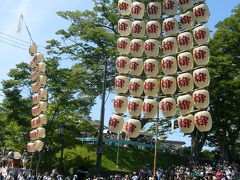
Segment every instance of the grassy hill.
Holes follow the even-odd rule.
[[[102,165],[105,170],[118,171],[136,171],[143,167],[148,163],[152,169],[153,166],[154,152],[153,150],[141,150],[133,148],[126,148],[120,147],[119,154],[119,168],[116,167],[117,147],[113,146],[109,146],[105,145],[104,148],[103,160]],[[64,149],[64,164],[66,169],[73,167],[85,166],[91,169],[95,169],[96,157],[96,145],[89,145],[85,144],[71,149]],[[183,158],[176,155],[171,155],[164,153],[158,153],[157,163],[157,167],[163,167],[171,165],[178,165],[185,164],[186,160]],[[57,157],[59,158],[60,154],[58,152]]]

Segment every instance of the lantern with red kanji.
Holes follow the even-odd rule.
[[[134,20],[135,19],[142,19],[144,15],[145,9],[145,7],[144,3],[138,2],[133,2],[131,6],[131,14]]]
[[[154,118],[156,116],[157,112],[158,104],[157,106],[157,101],[153,99],[145,99],[143,103],[142,110],[143,113],[145,118]]]
[[[162,70],[165,75],[172,75],[176,73],[177,71],[177,65],[176,58],[172,56],[166,56],[168,57],[164,57],[161,62],[161,66]]]
[[[145,54],[149,57],[154,57],[158,56],[159,52],[159,42],[157,40],[153,39],[149,39],[145,41],[144,46]]]
[[[196,28],[193,31],[194,38],[195,42],[199,45],[208,44],[210,39],[210,33],[208,27],[204,26],[200,26]]]
[[[126,123],[125,121],[124,128],[124,132],[125,132],[127,137],[132,138],[137,138],[135,137],[139,136],[141,128],[141,122],[139,120],[133,119],[129,119]]]
[[[166,15],[171,16],[175,15],[176,14],[177,14],[178,7],[178,3],[177,0],[164,0],[163,3],[163,11]]]
[[[163,93],[163,94],[168,95],[173,95],[175,92],[177,87],[176,83],[176,79],[174,77],[170,76],[166,76],[165,78],[164,76],[161,80],[161,89]]]
[[[199,91],[195,91],[193,94],[193,96],[194,106],[199,109],[204,109],[208,107],[209,105],[209,92],[206,90],[197,90]]]
[[[165,98],[161,100],[159,104],[159,107],[161,111],[165,117],[171,117],[176,115],[176,103],[175,99],[171,98]]]
[[[34,148],[34,144],[35,143],[31,142],[27,144],[27,151],[32,153],[36,151],[35,146]]]
[[[158,38],[160,36],[161,30],[161,26],[159,22],[157,21],[152,21],[154,20],[150,21],[146,24],[146,32],[149,38]]]
[[[180,23],[182,28],[186,30],[186,29],[190,29],[190,28],[194,27],[195,23],[195,18],[192,11],[189,11],[185,13],[180,15]]]
[[[117,49],[120,55],[128,55],[130,51],[130,40],[129,38],[121,37],[117,40]]]
[[[185,95],[179,96],[177,99],[177,101],[178,107],[180,111],[182,114],[186,114],[191,113],[194,109],[194,105],[193,100],[191,95],[187,94]]]
[[[46,125],[47,121],[47,116],[44,114],[40,114],[39,116],[31,120],[31,127],[34,128],[40,127],[44,125]]]
[[[132,78],[129,83],[129,90],[130,94],[134,97],[140,97],[142,95],[143,91],[143,80],[138,78]]]
[[[41,88],[46,86],[47,81],[47,77],[44,75],[40,75],[37,80],[33,85],[32,83],[31,89],[32,87],[32,92],[37,93],[40,89]]]
[[[205,23],[208,21],[210,14],[208,6],[205,4],[201,4],[193,8],[193,12],[197,22],[198,23],[200,24]]]
[[[147,6],[147,13],[150,19],[159,19],[161,15],[161,3],[159,2],[149,2]]]
[[[120,56],[116,59],[115,64],[115,66],[118,72],[118,73],[123,74],[127,74],[129,71],[129,67],[130,59],[128,57],[124,56]]]
[[[144,63],[142,59],[138,58],[132,58],[130,61],[129,66],[130,74],[134,76],[140,76],[142,74],[143,70],[143,63]]]
[[[32,81],[36,81],[37,79],[40,75],[45,73],[46,69],[46,64],[43,62],[41,62],[37,64],[35,71],[31,73],[31,79]]]
[[[121,116],[117,115],[113,115],[109,120],[108,127],[109,131],[113,133],[117,133],[121,132],[122,128],[123,128],[124,120]]]
[[[140,39],[133,39],[132,41],[131,39],[130,46],[130,51],[132,56],[135,57],[141,57],[143,55],[144,49],[144,42]]]
[[[174,18],[168,18],[163,21],[163,26],[162,28],[167,36],[171,36],[177,34],[179,30],[178,23],[176,19]]]
[[[33,69],[37,67],[38,63],[45,61],[44,60],[43,54],[41,53],[36,53],[35,52],[34,57],[31,61],[30,63],[30,67]]]
[[[137,98],[131,98],[128,102],[128,111],[129,115],[133,117],[137,117],[141,115],[142,106],[143,102],[141,99]]]
[[[194,4],[194,0],[179,0],[179,3],[183,11],[184,11],[188,10],[192,8]]]
[[[179,116],[178,119],[178,126],[181,132],[184,132],[182,133],[187,134],[192,133],[195,127],[194,118],[192,114],[190,114],[186,116]]]
[[[145,96],[152,97],[156,96],[159,92],[160,88],[159,81],[157,79],[149,78],[150,79],[146,79],[144,82],[144,90]]]
[[[34,56],[35,53],[37,53],[37,50],[38,46],[34,43],[30,45],[29,50],[29,54],[32,56]]]
[[[121,36],[129,36],[131,33],[131,24],[132,24],[131,20],[127,19],[120,19],[118,22],[118,31]]]
[[[182,73],[184,74],[180,74],[177,78],[177,81],[179,89],[183,92],[189,92],[193,90],[194,86],[193,78],[191,74],[189,73]]]
[[[42,101],[40,101],[38,105],[34,107],[33,107],[31,111],[32,111],[32,115],[35,116],[41,115],[39,114],[43,112],[44,113],[45,113],[47,109],[47,103]]]
[[[210,113],[206,111],[201,111],[197,113],[194,116],[194,118],[195,124],[197,128],[200,132],[205,132],[209,131],[212,127],[212,118]]]
[[[118,3],[118,9],[121,15],[123,16],[127,16],[131,14],[131,7],[132,1],[130,0],[119,0]]]
[[[168,37],[164,39],[163,38],[162,45],[164,55],[171,55],[176,54],[178,50],[178,46],[177,41],[175,37]]]
[[[44,143],[42,141],[38,140],[34,142],[34,147],[39,153],[41,151],[44,145]]]
[[[41,138],[45,138],[46,134],[46,132],[45,128],[41,127],[39,127],[35,130],[37,130],[37,139]]]
[[[193,77],[195,85],[199,88],[203,88],[209,86],[210,81],[210,77],[209,72],[206,68],[203,68],[195,70],[193,72]]]
[[[145,34],[145,28],[146,26],[144,22],[142,21],[137,20],[132,22],[131,32],[133,37],[136,38],[143,38]]]
[[[185,32],[178,35],[178,45],[180,50],[183,51],[190,50],[193,46],[193,37],[191,33],[189,32]]]
[[[145,73],[147,77],[156,77],[158,75],[159,71],[159,62],[155,59],[146,59],[148,60],[144,61],[144,73]]]
[[[126,112],[128,101],[126,97],[124,96],[115,96],[113,102],[114,106],[114,110],[116,114],[124,114]]]
[[[115,84],[114,82],[115,90],[116,90],[118,94],[125,93],[128,91],[129,81],[129,79],[125,76],[116,76],[115,79]]]
[[[193,57],[191,53],[189,52],[182,52],[184,53],[180,53],[177,58],[178,64],[178,66],[182,72],[185,72],[191,70],[193,67]]]
[[[193,55],[195,63],[199,66],[206,65],[209,63],[209,48],[206,46],[202,46],[195,48],[193,51]]]

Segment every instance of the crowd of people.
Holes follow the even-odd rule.
[[[42,174],[35,175],[35,172],[22,170],[18,171],[14,171],[14,169],[9,169],[4,175],[0,171],[0,180],[81,180],[85,179],[92,180],[99,180],[103,179],[116,180],[240,180],[240,169],[239,165],[235,164],[218,164],[214,165],[208,165],[200,166],[202,165],[196,166],[197,165],[191,166],[172,166],[165,168],[159,168],[154,172],[150,169],[148,165],[138,171],[129,173],[121,174],[114,174],[106,176],[102,175],[95,175],[90,172],[86,169],[79,169],[75,172],[70,175],[65,177],[59,173],[57,169],[54,169],[50,172],[46,172]]]

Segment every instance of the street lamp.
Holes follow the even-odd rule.
[[[61,172],[63,169],[63,158],[64,144],[64,125],[62,124],[61,123],[58,129],[58,134],[61,139],[61,151],[60,164]]]

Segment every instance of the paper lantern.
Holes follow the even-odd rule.
[[[136,97],[140,97],[142,95],[143,91],[143,80],[138,78],[132,78],[129,83],[129,91],[131,95],[131,96]]]
[[[204,109],[208,107],[209,105],[209,92],[206,90],[197,90],[199,91],[195,91],[193,94],[193,98],[194,106],[199,109]]]
[[[194,0],[179,0],[179,3],[183,11],[189,10],[189,9],[193,8],[194,2]]]
[[[194,86],[193,78],[191,74],[189,73],[182,73],[184,74],[180,74],[177,78],[177,81],[179,89],[183,92],[189,92],[193,90]]]
[[[38,46],[35,44],[31,44],[29,48],[29,53],[31,56],[35,56],[34,55],[37,51]]]
[[[45,87],[47,81],[47,77],[44,75],[40,75],[36,82],[33,84],[32,85],[32,92],[33,92],[35,93],[39,91],[41,87]]]
[[[149,2],[147,6],[147,13],[150,19],[159,19],[161,15],[161,3],[159,2]]]
[[[17,160],[21,159],[22,155],[18,152],[14,152],[14,159],[18,159]]]
[[[201,4],[193,8],[194,15],[196,19],[197,23],[202,24],[202,23],[206,23],[208,21],[210,14],[208,6],[205,4]]]
[[[192,114],[190,114],[186,116],[179,116],[178,119],[178,126],[181,132],[184,132],[182,133],[187,134],[192,133],[195,127],[194,118]]]
[[[161,62],[161,64],[162,70],[165,75],[172,75],[176,73],[177,71],[177,65],[176,58],[172,56],[166,56],[168,57],[164,57]]]
[[[195,28],[193,31],[195,42],[199,45],[205,44],[209,43],[210,38],[210,34],[209,29],[205,26],[202,26]]]
[[[31,127],[34,128],[40,127],[44,125],[46,125],[47,121],[47,116],[44,114],[40,114],[39,116],[31,120]]]
[[[109,126],[108,127],[109,131],[113,133],[117,133],[121,132],[122,128],[123,128],[124,120],[121,116],[117,115],[113,115],[109,120],[109,124],[108,124]]]
[[[171,16],[175,15],[176,14],[177,14],[178,7],[178,3],[177,0],[164,0],[163,3],[163,11],[166,15]]]
[[[128,38],[120,37],[117,41],[117,49],[120,55],[128,55],[130,51],[130,39]]]
[[[189,32],[185,32],[178,35],[178,44],[179,48],[181,51],[185,51],[191,49],[193,46],[193,37],[191,33]]]
[[[142,106],[143,102],[141,99],[137,98],[131,98],[128,102],[128,111],[129,115],[133,117],[137,117],[141,115]]]
[[[161,89],[163,93],[163,94],[167,95],[171,95],[175,93],[177,87],[176,83],[176,79],[174,77],[170,76],[165,76],[167,77],[162,78],[161,83]]]
[[[130,0],[119,0],[118,3],[118,9],[121,15],[123,16],[127,16],[131,14],[131,7],[132,1]]]
[[[159,107],[161,111],[165,117],[171,117],[176,115],[176,103],[175,99],[171,98],[165,98],[161,100],[159,104]]]
[[[168,37],[164,39],[163,38],[162,45],[164,55],[172,55],[176,54],[178,50],[178,46],[177,41],[175,37]]]
[[[142,59],[136,58],[132,58],[130,61],[129,66],[130,74],[134,76],[140,76],[142,74],[143,68],[143,63],[144,63]]]
[[[115,84],[114,82],[115,90],[116,90],[118,94],[125,93],[128,91],[129,79],[125,76],[116,76],[115,79]]]
[[[42,141],[38,140],[34,142],[34,147],[39,153],[41,151],[44,145],[44,143]]]
[[[36,151],[35,146],[34,148],[34,143],[28,143],[27,146],[27,151],[32,153]]]
[[[186,114],[191,113],[194,109],[194,105],[193,100],[191,95],[187,94],[186,95],[180,96],[177,98],[177,102],[178,106],[179,109],[182,114]]]
[[[144,49],[144,42],[140,39],[133,39],[130,43],[130,51],[132,56],[135,57],[141,57],[143,55]]]
[[[163,23],[163,29],[167,36],[171,36],[177,34],[179,30],[179,28],[177,20],[174,18],[168,18],[164,20]]]
[[[159,22],[157,21],[149,21],[146,25],[146,31],[149,38],[159,38],[159,37],[161,33],[161,26]]]
[[[157,79],[149,78],[150,79],[146,79],[144,82],[144,90],[145,96],[152,97],[156,96],[159,92],[160,88],[159,90],[160,86],[159,81]]]
[[[159,64],[157,60],[155,59],[146,59],[148,60],[144,61],[144,71],[147,77],[156,77],[158,75],[159,71]]]
[[[190,29],[190,28],[194,27],[195,23],[195,16],[194,16],[192,11],[189,11],[185,13],[180,15],[180,23],[182,28],[186,30],[186,29]]]
[[[129,36],[131,33],[131,27],[132,23],[131,20],[127,19],[120,19],[118,22],[118,31],[121,36]]]
[[[117,58],[115,62],[116,70],[117,68],[118,73],[125,74],[127,74],[128,73],[130,69],[129,68],[130,59],[129,58],[124,56],[121,56]]]
[[[154,118],[156,116],[157,112],[158,104],[156,100],[152,99],[145,99],[143,103],[142,110],[143,113],[145,118]]]
[[[193,57],[191,53],[189,52],[183,52],[185,53],[180,53],[177,58],[178,64],[179,67],[182,72],[188,71],[192,69],[193,67]]]
[[[33,69],[37,67],[37,64],[44,61],[44,59],[43,54],[39,53],[35,53],[34,58],[32,59],[30,63],[30,67]]]
[[[133,2],[131,6],[131,14],[134,20],[135,19],[142,19],[144,15],[145,9],[145,7],[144,3],[138,2]]]
[[[31,111],[32,111],[32,115],[34,116],[38,116],[39,114],[43,112],[44,114],[46,112],[47,108],[47,103],[42,101],[37,105],[38,106],[33,107]]]
[[[126,112],[128,101],[126,97],[124,96],[115,96],[114,99],[114,110],[116,114],[124,114]]]
[[[29,133],[29,136],[32,141],[33,140],[37,140],[38,139],[37,135],[38,137],[37,132],[37,130],[36,129],[32,131]]]
[[[203,111],[199,112],[194,115],[194,119],[197,129],[201,132],[205,132],[209,131],[212,127],[212,118],[210,113],[206,111]]]
[[[209,72],[206,68],[200,68],[202,69],[198,69],[194,71],[193,72],[194,82],[197,87],[199,88],[203,88],[209,86],[210,81],[210,77]]]
[[[41,138],[45,138],[46,134],[46,132],[45,128],[41,127],[38,127],[37,130],[37,139]]]
[[[209,48],[206,46],[202,46],[195,48],[193,51],[193,55],[195,63],[199,66],[207,65],[209,62]]]
[[[141,122],[139,120],[133,119],[129,119],[124,125],[124,130],[125,132],[127,137],[131,138],[135,138],[139,136],[141,128]]]
[[[145,34],[145,26],[146,26],[144,22],[142,21],[140,21],[136,20],[138,21],[134,21],[133,20],[131,29],[132,35],[134,38],[143,38]]]
[[[37,94],[32,97],[32,103],[34,104],[38,104],[41,100],[45,100],[43,101],[47,100],[47,96],[48,94],[46,89],[41,88]]]
[[[149,57],[154,57],[158,56],[159,50],[159,42],[157,40],[153,39],[149,39],[145,41],[144,46],[145,54]]]
[[[31,73],[31,80],[34,81],[41,75],[39,74],[45,73],[46,69],[46,64],[44,62],[40,62],[40,64],[39,62],[35,71]]]

